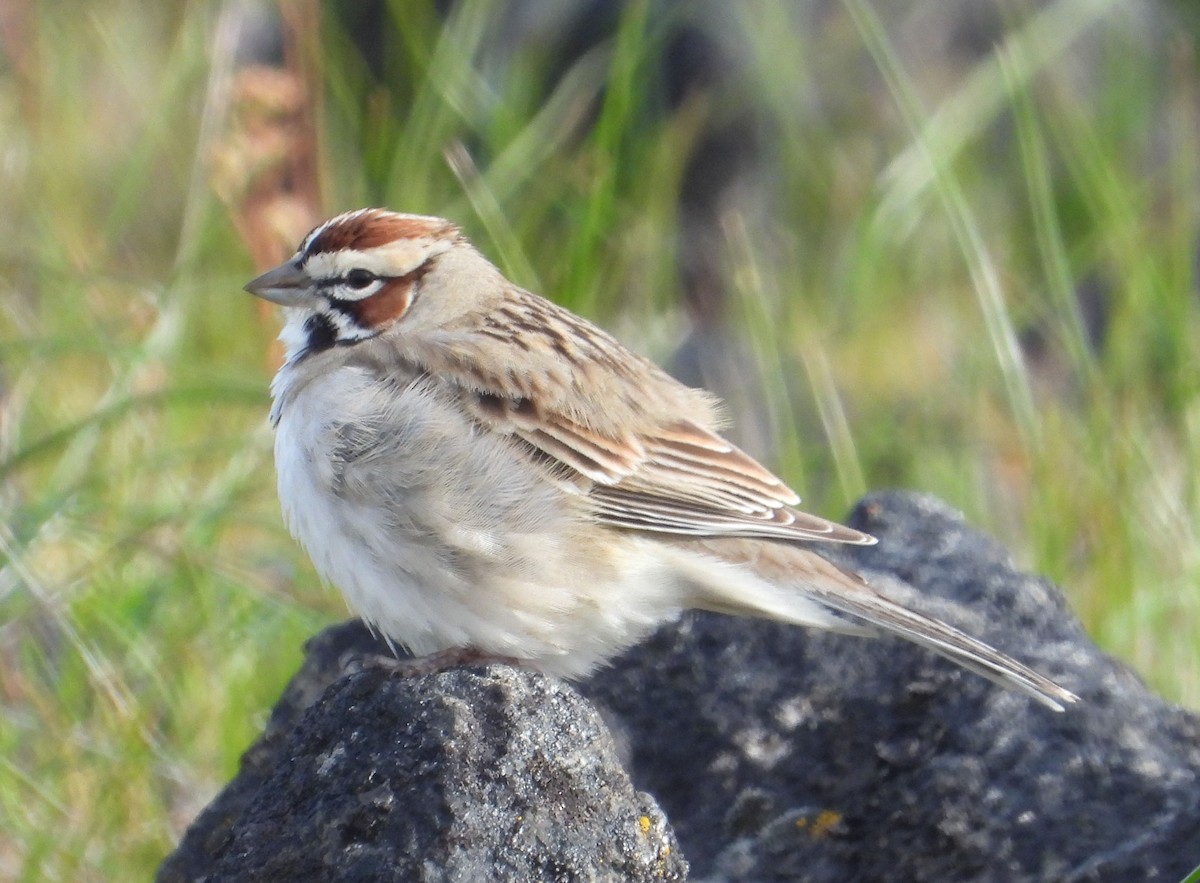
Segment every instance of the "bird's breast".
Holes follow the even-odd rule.
[[[318,570],[352,596],[365,571],[385,572],[390,580],[435,585],[454,593],[469,591],[470,585],[508,575],[529,578],[557,567],[568,570],[573,545],[581,548],[579,502],[549,480],[512,438],[481,429],[450,391],[428,377],[381,376],[365,368],[346,367],[309,381],[283,404],[276,428],[275,453],[281,503],[288,528],[308,550]]]
[[[426,375],[409,378],[381,377],[365,369],[345,367],[295,387],[279,413],[275,444],[280,496],[287,526],[305,547],[321,575],[341,589],[352,608],[391,638],[420,654],[455,646],[473,646],[494,654],[533,660],[547,670],[573,677],[582,675],[663,620],[677,614],[682,584],[672,568],[645,540],[605,527],[589,516],[584,497],[554,481],[514,437],[480,426],[451,391]]]

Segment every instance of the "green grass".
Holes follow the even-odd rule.
[[[818,512],[838,516],[867,488],[903,486],[937,493],[1012,548],[1017,561],[1058,581],[1099,645],[1130,664],[1167,698],[1200,707],[1200,561],[1194,526],[1200,508],[1195,304],[1196,60],[1188,37],[1145,46],[1118,5],[1056,1],[1031,13],[1007,4],[1006,39],[977,58],[928,56],[863,0],[801,28],[781,4],[739,4],[731,28],[748,33],[745,69],[771,178],[723,219],[731,311],[763,389],[764,452]],[[196,811],[229,776],[299,658],[304,638],[345,613],[282,528],[276,506],[265,416],[272,326],[239,289],[255,269],[208,183],[205,101],[212,84],[215,5],[107,1],[29,5],[30,35],[0,69],[0,533],[0,878],[99,880],[147,877]],[[392,4],[410,17],[387,62],[401,85],[363,100],[367,72],[334,21],[324,23],[323,187],[329,212],[371,202],[454,217],[512,277],[601,321],[647,354],[666,360],[688,329],[678,296],[675,229],[682,164],[704,124],[730,111],[718,95],[666,114],[648,81],[664,35],[645,3],[631,3],[616,35],[546,86],[547,57],[530,50],[495,75],[477,64],[494,5],[471,1],[443,26],[423,3]],[[1083,283],[1102,290],[1110,311],[1104,344],[1091,347],[1074,293]],[[1033,360],[1016,343],[1029,328],[1041,329],[1045,350]]]

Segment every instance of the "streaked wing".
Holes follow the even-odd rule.
[[[444,327],[435,335],[405,339],[405,355],[431,374],[457,385],[473,415],[492,430],[521,438],[537,459],[548,462],[568,485],[587,494],[599,521],[623,528],[697,536],[734,536],[828,541],[862,544],[875,542],[870,536],[795,509],[799,496],[763,466],[708,428],[716,424],[715,402],[705,393],[687,388],[598,328],[549,301],[514,287],[493,311],[465,319],[462,327]],[[510,365],[519,357],[520,367],[491,372],[481,366]]]
[[[723,438],[690,422],[680,421],[640,440],[646,455],[638,468],[615,484],[594,486],[591,493],[602,521],[621,527],[689,535],[732,536],[814,540],[864,544],[875,542],[868,535],[793,508],[800,498],[791,489],[759,463]]]
[[[572,483],[585,489],[599,521],[628,529],[697,536],[730,536],[828,541],[861,544],[875,542],[869,535],[792,508],[800,499],[788,486],[748,455],[718,435],[690,421],[679,420],[638,435],[628,431],[619,435],[590,429],[559,414],[546,413],[527,399],[512,399],[486,393],[474,393],[475,409],[497,429],[512,433],[580,480]]]

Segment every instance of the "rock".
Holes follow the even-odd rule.
[[[160,868],[156,879],[162,883],[176,883],[203,879],[211,872],[214,861],[229,840],[245,809],[275,769],[288,755],[288,739],[304,713],[336,679],[347,673],[351,660],[387,651],[385,645],[378,641],[358,619],[325,629],[305,643],[305,661],[274,707],[263,734],[242,756],[239,773],[194,821],[176,849]]]
[[[1200,860],[1200,721],[1151,694],[1137,678],[1091,645],[1052,584],[1014,570],[1006,552],[936,500],[908,493],[871,495],[856,508],[851,523],[881,537],[877,547],[850,549],[843,563],[864,570],[877,587],[1002,648],[1079,693],[1083,701],[1060,715],[903,641],[861,639],[709,614],[687,615],[579,687],[613,731],[634,784],[654,795],[671,825],[648,796],[633,793],[589,707],[570,688],[496,665],[401,681],[370,670],[339,679],[348,659],[381,649],[358,623],[337,626],[310,642],[308,658],[233,783],[193,825],[158,880],[314,879],[535,880],[684,879],[676,835],[698,878],[713,881],[1074,881],[1181,880]]]
[[[268,773],[255,769],[253,789],[238,787],[238,807],[228,798],[222,815],[202,817],[178,852],[161,870],[158,880],[259,881],[447,881],[683,881],[687,866],[662,813],[649,796],[635,792],[616,758],[610,739],[594,710],[569,686],[533,673],[493,664],[404,679],[372,667],[340,679],[305,713],[289,738],[275,742],[276,766]]]
[[[635,783],[654,795],[667,814],[693,869],[693,878],[714,881],[1079,881],[1181,880],[1200,860],[1200,720],[1153,695],[1132,673],[1094,648],[1050,582],[1015,571],[1006,552],[932,497],[880,492],[861,501],[849,522],[880,537],[879,546],[853,549],[843,562],[864,571],[875,585],[926,613],[937,615],[1021,659],[1081,695],[1083,701],[1058,714],[900,639],[867,640],[715,615],[688,616],[582,686],[628,751],[627,766]]]

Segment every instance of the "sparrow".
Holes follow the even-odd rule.
[[[286,357],[271,385],[276,471],[284,521],[322,577],[340,588],[352,609],[384,637],[418,655],[457,652],[517,660],[552,675],[580,679],[689,608],[742,615],[860,635],[897,634],[1059,711],[1078,697],[1048,678],[947,624],[906,608],[812,550],[818,543],[872,544],[874,537],[795,508],[800,498],[778,477],[721,436],[718,403],[709,393],[686,387],[591,323],[506,279],[449,220],[371,208],[341,214],[311,230],[290,260],[249,282],[247,291],[283,307]]]

